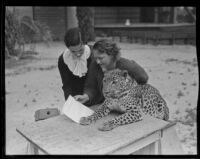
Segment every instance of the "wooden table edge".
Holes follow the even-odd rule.
[[[34,147],[38,149],[44,153],[46,154],[50,154],[49,153],[38,145],[27,137],[19,130],[16,128],[16,131],[21,135],[30,143],[33,145],[34,145]]]

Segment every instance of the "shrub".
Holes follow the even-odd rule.
[[[15,51],[14,52],[15,48],[15,46],[16,42],[20,39],[19,38],[20,33],[18,29],[19,27],[19,23],[16,17],[15,12],[10,10],[9,8],[6,8],[5,21],[5,53],[6,57],[11,57],[9,56],[14,55]]]
[[[22,33],[25,43],[31,43],[40,42],[42,41],[47,42],[52,40],[52,34],[48,26],[45,24],[38,21],[33,20],[32,18],[28,16],[24,16],[20,21],[20,28],[22,32]]]
[[[31,17],[27,16],[25,16],[20,19],[18,18],[16,12],[15,14],[15,10],[12,10],[8,8],[6,8],[5,22],[5,51],[6,57],[11,57],[9,56],[15,55],[20,56],[24,51],[24,45],[27,43],[34,44],[29,46],[33,48],[33,50],[35,48],[35,44],[36,42],[40,42],[42,41],[48,44],[49,43],[47,42],[52,40],[52,35],[50,30],[48,26],[38,21],[34,21]],[[18,49],[15,48],[18,47]],[[34,46],[34,48],[33,47],[31,46]]]
[[[92,7],[77,7],[77,16],[76,14],[78,21],[78,25],[81,31],[81,35],[82,37],[83,43],[88,43],[86,42],[93,41],[94,39],[94,8]]]

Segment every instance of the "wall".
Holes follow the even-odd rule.
[[[44,23],[49,26],[49,27],[51,30],[52,31],[54,40],[63,40],[64,34],[67,27],[67,22],[66,24],[67,17],[65,7],[34,7],[34,19]]]
[[[126,19],[130,19],[131,24],[132,23],[136,23],[140,22],[140,7],[95,7],[95,25],[107,24],[124,23],[125,23]]]

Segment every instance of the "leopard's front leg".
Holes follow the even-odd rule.
[[[142,120],[142,116],[139,110],[131,110],[119,116],[115,117],[115,118],[104,123],[103,126],[99,127],[99,130],[104,131],[108,131],[113,129],[118,126],[128,124]]]
[[[93,122],[94,122],[99,119],[109,114],[111,110],[109,110],[111,109],[107,106],[112,103],[111,102],[110,100],[106,100],[101,104],[103,105],[98,106],[101,108],[99,108],[91,115],[87,117],[82,117],[80,120],[80,124],[83,125],[88,125],[92,123]]]

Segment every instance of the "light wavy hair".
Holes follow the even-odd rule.
[[[110,56],[112,56],[114,61],[118,61],[120,59],[121,55],[120,49],[115,42],[114,42],[111,40],[104,39],[97,41],[93,46],[93,50],[98,50],[99,53],[105,53]]]

